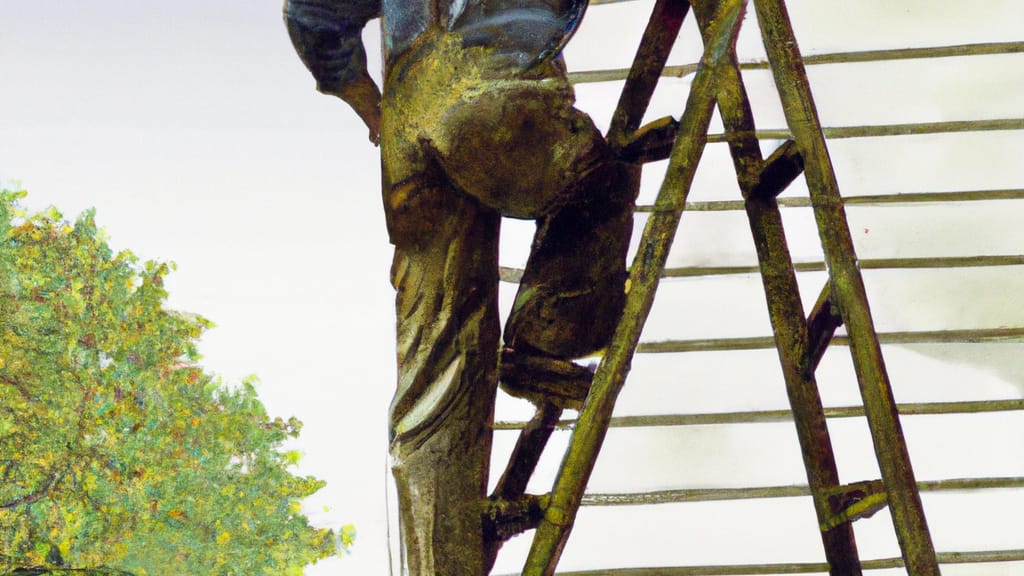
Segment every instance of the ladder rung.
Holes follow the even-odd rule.
[[[842,318],[837,308],[832,301],[832,292],[829,284],[825,284],[807,320],[808,340],[808,346],[805,352],[805,363],[812,371],[816,369],[834,336],[835,332],[843,323]]]
[[[825,491],[824,496],[827,500],[832,513],[819,525],[822,531],[829,530],[843,523],[854,521],[872,516],[888,504],[887,496],[883,482],[879,480],[866,481],[841,485]]]
[[[637,163],[649,163],[669,158],[678,128],[678,122],[670,116],[652,122],[639,128],[628,143],[619,154],[619,158],[623,161]]]
[[[748,195],[755,198],[775,198],[785,190],[803,171],[803,159],[799,152],[795,141],[787,140],[784,144],[778,147],[769,158],[765,160],[758,176],[758,180]]]

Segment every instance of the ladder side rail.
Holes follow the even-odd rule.
[[[650,20],[645,30],[612,118],[606,139],[617,153],[628,144],[642,121],[690,6],[689,0],[658,0],[653,8]]]
[[[886,489],[894,525],[908,571],[913,576],[939,576],[940,572],[904,438],[878,339],[876,335],[836,179],[801,57],[783,0],[754,0],[758,20],[786,117],[804,160],[806,178],[830,276],[831,290],[848,331],[851,350],[877,458]]]
[[[793,169],[795,152],[793,145],[784,145],[766,163],[762,157],[759,143],[754,136],[755,122],[735,51],[719,69],[717,99],[757,253],[775,341],[819,526],[825,554],[832,576],[858,576],[862,573],[851,521],[829,528],[825,524],[833,513],[826,495],[839,489],[839,477],[833,449],[813,368],[808,361],[808,331],[795,272],[788,246],[780,212],[775,199],[800,172]],[[702,29],[706,28],[711,0],[695,3],[695,12]],[[773,178],[776,172],[785,172],[784,177]]]

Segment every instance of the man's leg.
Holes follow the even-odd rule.
[[[424,142],[443,127],[437,109],[452,84],[436,70],[452,70],[453,66],[436,66],[449,52],[425,43],[401,62],[389,62],[383,105],[382,148],[384,201],[390,239],[396,248],[391,280],[397,292],[398,388],[391,408],[392,468],[399,499],[404,572],[412,576],[481,576],[484,570],[483,511],[488,480],[501,325],[497,309],[499,213],[455,186]]]
[[[482,512],[489,467],[497,362],[499,327],[496,299],[497,237],[498,216],[493,212],[482,214],[462,213],[435,216],[449,220],[439,224],[437,217],[424,222],[439,236],[433,245],[412,252],[396,249],[393,281],[397,291],[399,388],[392,406],[392,466],[401,505],[402,533],[409,575],[479,576],[482,572]]]
[[[392,238],[396,246],[391,282],[396,287],[398,387],[391,409],[392,465],[400,506],[403,565],[411,576],[480,576],[483,571],[483,537],[482,512],[489,467],[500,330],[497,306],[497,242],[500,219],[497,213],[460,194],[450,186],[425,184],[410,194],[422,202],[408,202],[404,211],[391,210]]]
[[[464,191],[507,216],[538,219],[538,231],[505,334],[505,344],[525,352],[573,359],[595,352],[606,345],[621,313],[626,279],[625,260],[632,229],[632,208],[639,186],[640,166],[618,162],[589,117],[572,107],[573,97],[568,85],[555,78],[539,82],[484,87],[477,95],[444,112],[439,130],[428,143],[446,174]]]
[[[626,267],[625,262],[633,225],[633,204],[639,185],[639,166],[613,161],[610,154],[576,184],[572,202],[539,220],[532,248],[504,334],[505,345],[520,353],[545,355],[561,358],[578,358],[596,352],[607,345],[618,322],[625,300]]]

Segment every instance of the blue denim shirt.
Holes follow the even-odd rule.
[[[459,35],[466,47],[487,46],[510,67],[510,73],[525,71],[558,56],[578,25],[588,4],[588,0],[286,0],[284,9],[286,24],[299,55],[313,74],[321,91],[330,92],[361,75],[365,70],[365,54],[360,33],[370,19],[382,16],[383,38],[386,64],[401,56],[419,37],[432,29],[441,29]]]

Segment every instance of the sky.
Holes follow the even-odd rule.
[[[354,554],[309,568],[307,575],[386,573],[386,413],[394,382],[392,291],[388,282],[390,256],[380,200],[379,157],[358,120],[340,101],[318,94],[287,39],[277,0],[34,0],[0,0],[0,179],[22,183],[30,208],[54,205],[71,218],[92,206],[115,248],[128,248],[143,258],[175,261],[178,269],[167,279],[171,307],[201,314],[217,324],[202,338],[203,367],[234,383],[250,373],[262,379],[258,391],[271,414],[303,420],[301,472],[328,480],[328,486],[305,505],[314,524],[332,527],[354,522],[359,532]],[[584,510],[562,563],[567,568],[819,559],[820,551],[804,504],[786,501],[671,505],[652,509],[593,508]],[[810,75],[824,123],[831,125],[1024,117],[1024,57],[1013,55],[812,68]],[[672,487],[803,483],[803,473],[789,424],[612,432],[590,490],[631,491]],[[795,27],[804,53],[1019,40],[1024,6],[1013,0],[985,0],[985,11],[951,0],[790,1]],[[834,141],[831,146],[842,191],[851,194],[1024,188],[1020,132]],[[1019,299],[1024,270],[1014,268],[872,273],[866,278],[880,330],[1024,326]],[[1023,201],[849,209],[861,258],[1021,253]],[[772,352],[725,360],[721,355],[639,358],[619,404],[619,414],[713,411],[786,406]],[[1020,397],[1024,391],[1024,368],[1015,345],[983,345],[974,347],[905,347],[886,350],[898,398],[907,402]],[[905,422],[919,477],[1024,476],[1024,423],[1010,414]],[[665,283],[644,339],[762,335],[770,333],[756,275]],[[953,494],[926,497],[942,549],[1024,548],[1024,540],[1005,523],[1005,506],[1024,507],[1020,494],[991,490],[968,501]],[[650,0],[594,7],[565,54],[571,69],[627,66],[651,4]],[[750,238],[740,213],[688,213],[670,265],[752,263]],[[694,185],[693,200],[736,199],[734,178],[724,148],[709,146]],[[833,431],[845,455],[840,472],[856,480],[876,475],[862,424],[840,420]],[[857,404],[857,393],[840,349],[825,357],[823,394],[830,405]],[[761,127],[783,126],[767,72],[747,76]],[[857,528],[865,558],[895,554],[884,511]],[[820,255],[808,212],[786,211],[795,257],[811,261]],[[579,105],[605,127],[617,94],[615,85],[579,85]],[[664,81],[650,115],[679,114],[690,81],[686,78]],[[503,242],[503,263],[520,265],[528,248],[530,223],[509,222]],[[520,537],[501,556],[496,573],[515,572],[528,543]],[[689,24],[672,63],[693,62],[700,46]],[[750,17],[740,43],[741,57],[757,58],[762,52]],[[662,165],[646,170],[642,198],[653,198]],[[559,460],[548,456],[532,490],[542,491]],[[816,297],[822,275],[801,275],[805,301]],[[522,405],[503,400],[498,418],[527,416]],[[775,520],[778,538],[765,538],[754,519]],[[512,435],[498,433],[496,461],[510,448]],[[1024,574],[1021,564],[988,568],[983,573]],[[379,40],[372,28],[365,35],[374,63]],[[506,310],[512,293],[507,285],[502,292]],[[612,465],[631,460],[630,471]]]

